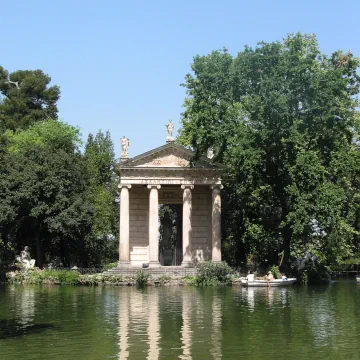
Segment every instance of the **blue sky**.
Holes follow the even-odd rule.
[[[130,138],[131,146],[128,151],[131,157],[166,143],[166,122],[172,118],[178,130],[185,90],[179,85],[189,71],[193,56],[197,54],[205,55],[211,51],[225,46],[232,54],[236,54],[246,44],[254,47],[259,40],[270,41],[281,40],[287,33],[300,32],[316,33],[322,52],[329,53],[341,49],[346,51],[350,48],[356,56],[360,56],[360,0],[336,1],[331,0],[293,1],[225,1],[200,0],[164,1],[89,1],[74,1],[0,0],[1,53],[0,64],[10,71],[21,69],[41,69],[50,75],[53,83],[61,87],[62,95],[58,105],[60,118],[71,124],[79,126],[85,139],[89,132],[95,133],[99,129],[110,130],[118,157],[120,148],[119,139],[124,135]]]

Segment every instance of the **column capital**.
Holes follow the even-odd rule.
[[[210,186],[210,189],[212,190],[219,189],[217,190],[221,190],[225,187],[221,184],[214,184]]]
[[[161,185],[157,184],[148,184],[147,187],[149,189],[155,188],[160,189],[161,187]]]
[[[188,189],[193,190],[194,189],[194,185],[190,184],[183,184],[182,186],[181,184],[181,189],[183,189],[183,190],[187,188],[190,188]]]
[[[133,186],[129,184],[120,184],[119,183],[118,188],[122,189],[121,188],[125,187],[129,189]]]

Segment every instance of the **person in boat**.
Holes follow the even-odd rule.
[[[273,274],[272,274],[270,270],[267,275],[266,274],[265,279],[267,282],[268,287],[270,287],[270,280],[271,282],[274,278]]]
[[[265,276],[265,280],[269,281],[267,282],[274,280],[274,278],[273,274],[269,271],[267,275]]]
[[[281,277],[281,278],[283,281],[288,280],[288,279],[283,273]]]

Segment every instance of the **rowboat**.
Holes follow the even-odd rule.
[[[274,287],[279,287],[288,286],[293,284],[298,280],[295,278],[290,278],[286,280],[278,279],[274,279],[270,281],[262,280],[257,280],[249,281],[246,279],[242,279],[241,282],[242,286],[249,287],[269,287],[267,286]]]

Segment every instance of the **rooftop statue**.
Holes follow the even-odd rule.
[[[120,141],[122,149],[121,157],[128,157],[128,148],[130,145],[129,139],[124,136],[120,139]]]
[[[173,136],[172,135],[174,129],[174,125],[172,121],[173,120],[169,120],[168,124],[166,125],[167,131],[167,142],[173,142],[174,140]]]

